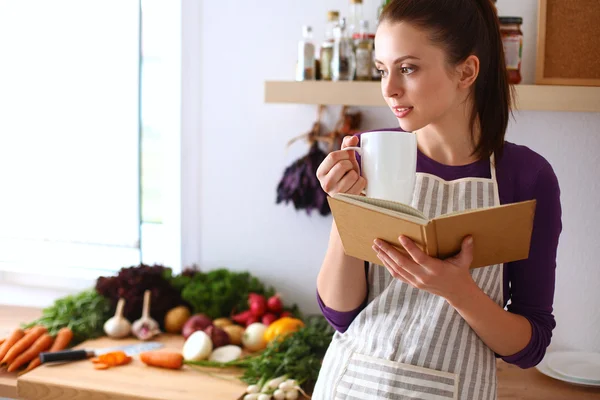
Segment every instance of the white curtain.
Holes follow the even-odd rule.
[[[139,37],[139,0],[0,0],[0,269],[33,272],[37,269],[64,268],[115,270],[139,261]]]

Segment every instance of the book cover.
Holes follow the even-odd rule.
[[[347,194],[337,194],[328,200],[346,254],[376,264],[382,264],[372,248],[373,241],[377,238],[387,241],[403,253],[407,254],[397,239],[402,234],[411,239],[428,255],[442,259],[455,255],[460,251],[462,240],[468,235],[472,235],[474,240],[474,256],[471,268],[476,268],[528,258],[536,201],[532,200],[447,214],[429,219],[418,210],[407,205],[395,202]]]

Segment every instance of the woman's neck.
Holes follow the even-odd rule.
[[[471,133],[470,118],[463,105],[458,109],[450,111],[436,121],[415,132],[417,136],[417,141],[420,151],[430,158],[444,165],[456,166],[469,164],[478,160],[477,155],[472,154],[475,147],[473,140],[478,141],[480,136],[478,123],[475,124],[475,135],[472,139]]]

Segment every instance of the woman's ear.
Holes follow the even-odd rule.
[[[480,63],[478,57],[474,55],[470,55],[468,58],[457,67],[458,71],[459,83],[460,88],[468,88],[473,85],[476,80],[479,73]]]

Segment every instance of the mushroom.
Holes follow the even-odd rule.
[[[134,322],[132,326],[132,332],[138,339],[143,340],[147,340],[157,335],[161,332],[159,326],[158,322],[151,318],[149,313],[150,307],[150,299],[151,291],[147,289],[144,294],[144,298],[143,309],[142,317]]]

